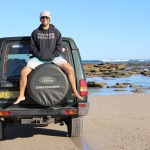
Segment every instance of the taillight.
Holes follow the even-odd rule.
[[[78,106],[79,108],[83,108],[87,106],[86,103],[79,103]]]
[[[87,96],[88,92],[87,91],[87,84],[86,80],[80,80],[80,95],[83,96]]]
[[[66,115],[73,115],[77,114],[77,110],[73,110],[69,109],[71,110],[65,110],[64,113]]]
[[[0,116],[10,116],[11,114],[11,112],[9,111],[3,111],[5,112],[0,112]]]

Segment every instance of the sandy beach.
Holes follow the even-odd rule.
[[[121,95],[105,96],[91,97],[89,98],[90,104],[90,110],[89,114],[84,120],[84,136],[86,139],[86,141],[91,148],[98,150],[118,150],[122,149],[127,150],[146,150],[150,149],[150,98],[150,94],[133,94],[131,95]]]
[[[7,127],[6,132],[7,140],[0,142],[0,149],[3,150],[77,150],[112,150],[149,150],[150,148],[150,94],[132,94],[130,95],[123,95],[101,96],[89,96],[90,107],[89,114],[84,117],[83,133],[83,137],[77,138],[70,138],[66,136],[66,126],[53,125],[53,124],[46,127],[36,127],[29,125],[19,125],[12,127]]]

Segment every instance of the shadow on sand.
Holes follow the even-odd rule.
[[[64,137],[68,138],[67,140],[77,147],[80,150],[90,150],[87,145],[85,140],[81,137],[67,137],[67,132],[53,129],[46,128],[35,126],[37,125],[18,125],[20,124],[12,126],[7,126],[5,129],[5,141],[7,141],[19,138],[26,138],[31,137],[35,135],[41,135],[50,136],[54,136],[59,138],[60,137]]]
[[[5,134],[6,140],[14,139],[16,138],[20,138],[18,137],[23,138],[32,137],[33,135],[42,134],[40,135],[56,136],[65,137],[67,136],[67,132],[63,131],[56,130],[52,129],[50,129],[39,127],[35,125],[16,125],[12,126],[9,126],[5,128]]]

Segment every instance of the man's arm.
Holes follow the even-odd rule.
[[[39,58],[40,57],[39,52],[35,43],[36,43],[36,39],[34,33],[35,32],[32,32],[30,42],[30,50],[34,57],[35,56]]]
[[[56,42],[56,46],[53,52],[52,53],[54,56],[55,57],[61,56],[60,55],[62,51],[62,39],[61,34],[58,30]]]

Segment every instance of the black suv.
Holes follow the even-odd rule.
[[[88,96],[87,89],[87,85],[85,76],[80,56],[79,51],[73,39],[69,38],[62,38],[63,43],[63,47],[61,55],[73,66],[75,73],[77,90],[84,99],[85,100],[80,100],[73,96],[71,88],[66,75],[59,67],[52,63],[40,65],[28,75],[28,82],[25,93],[26,100],[21,102],[17,105],[13,105],[13,103],[19,95],[19,87],[20,73],[22,68],[24,67],[31,56],[29,49],[30,37],[26,36],[24,37],[18,37],[0,38],[0,140],[4,139],[4,130],[7,125],[19,123],[20,124],[34,124],[42,126],[46,126],[51,123],[60,123],[60,125],[67,125],[68,132],[68,136],[72,137],[77,136],[81,136],[82,132],[82,127],[83,121],[82,116],[88,115],[89,104],[87,101]]]

